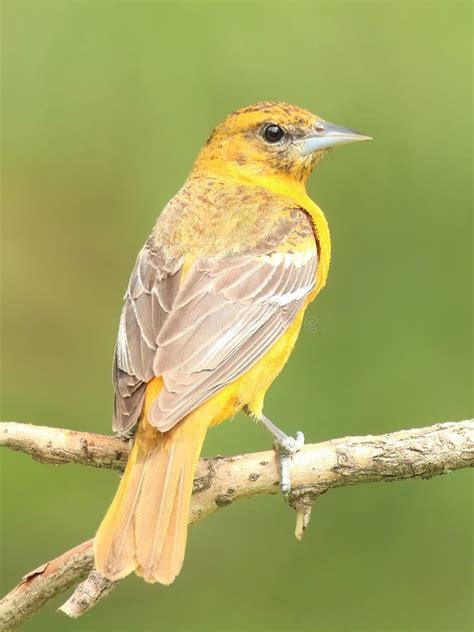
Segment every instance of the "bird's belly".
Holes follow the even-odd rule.
[[[227,386],[212,398],[220,403],[215,409],[216,413],[210,425],[214,426],[231,417],[242,408],[246,407],[257,416],[262,412],[264,397],[266,392],[274,380],[283,368],[293,349],[300,331],[305,308],[302,308],[289,328],[277,341],[272,347],[258,362],[239,378]]]

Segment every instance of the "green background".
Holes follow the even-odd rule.
[[[289,432],[304,430],[309,441],[395,430],[466,418],[471,412],[470,212],[471,206],[471,7],[463,2],[238,2],[11,2],[2,1],[3,293],[3,418],[109,433],[112,401],[110,366],[122,296],[135,258],[160,210],[183,182],[198,151],[213,127],[230,111],[259,100],[282,100],[306,106],[328,120],[372,134],[376,141],[339,149],[318,167],[308,190],[326,212],[332,229],[334,259],[327,288],[309,310],[318,319],[316,333],[304,329],[292,359],[267,396],[266,414]],[[294,516],[279,497],[267,497],[230,506],[191,529],[184,571],[171,588],[147,585],[135,576],[123,581],[110,597],[76,623],[54,615],[57,599],[26,625],[25,630],[87,630],[240,631],[244,630],[391,631],[458,631],[472,629],[471,509],[469,472],[463,471],[431,480],[360,486],[330,492],[317,503],[309,531],[301,544],[293,538]],[[34,462],[23,454],[2,452],[2,591],[8,590],[27,571],[93,535],[118,482],[116,473],[71,465],[56,468]],[[264,431],[241,417],[210,432],[204,449],[207,456],[269,449],[270,441]]]

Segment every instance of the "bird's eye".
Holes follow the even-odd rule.
[[[285,132],[279,125],[272,123],[263,126],[262,134],[265,140],[269,143],[276,143],[280,141],[285,136]]]

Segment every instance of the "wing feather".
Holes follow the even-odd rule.
[[[225,386],[243,374],[265,354],[292,323],[314,286],[317,261],[317,248],[310,221],[302,211],[291,215],[293,222],[287,222],[278,243],[270,242],[243,254],[195,260],[181,284],[182,260],[169,260],[148,241],[139,255],[127,291],[119,329],[114,363],[115,405],[114,428],[123,433],[129,432],[137,422],[142,409],[146,383],[154,376],[162,376],[164,385],[151,409],[150,422],[163,432],[169,430],[193,410]],[[293,250],[287,248],[290,232],[293,236]]]
[[[156,338],[171,310],[173,301],[178,291],[182,260],[167,260],[154,246],[151,237],[139,254],[125,295],[114,356],[113,371],[113,379],[115,394],[113,428],[120,434],[127,434],[132,431],[142,411],[146,384],[153,376],[153,363],[157,348]]]

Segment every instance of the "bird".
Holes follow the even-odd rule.
[[[114,498],[94,538],[95,568],[114,582],[133,572],[151,583],[171,584],[183,567],[194,474],[207,431],[242,410],[270,431],[276,443],[282,492],[287,495],[291,487],[289,460],[304,443],[303,432],[289,437],[262,413],[266,392],[287,361],[300,332],[306,308],[326,284],[331,258],[331,238],[325,215],[306,193],[306,182],[318,162],[336,145],[371,139],[363,134],[331,123],[298,106],[277,102],[263,102],[239,109],[225,118],[204,144],[184,185],[164,208],[136,260],[124,298],[113,361],[114,407],[113,429],[121,438],[134,440],[130,455]]]

